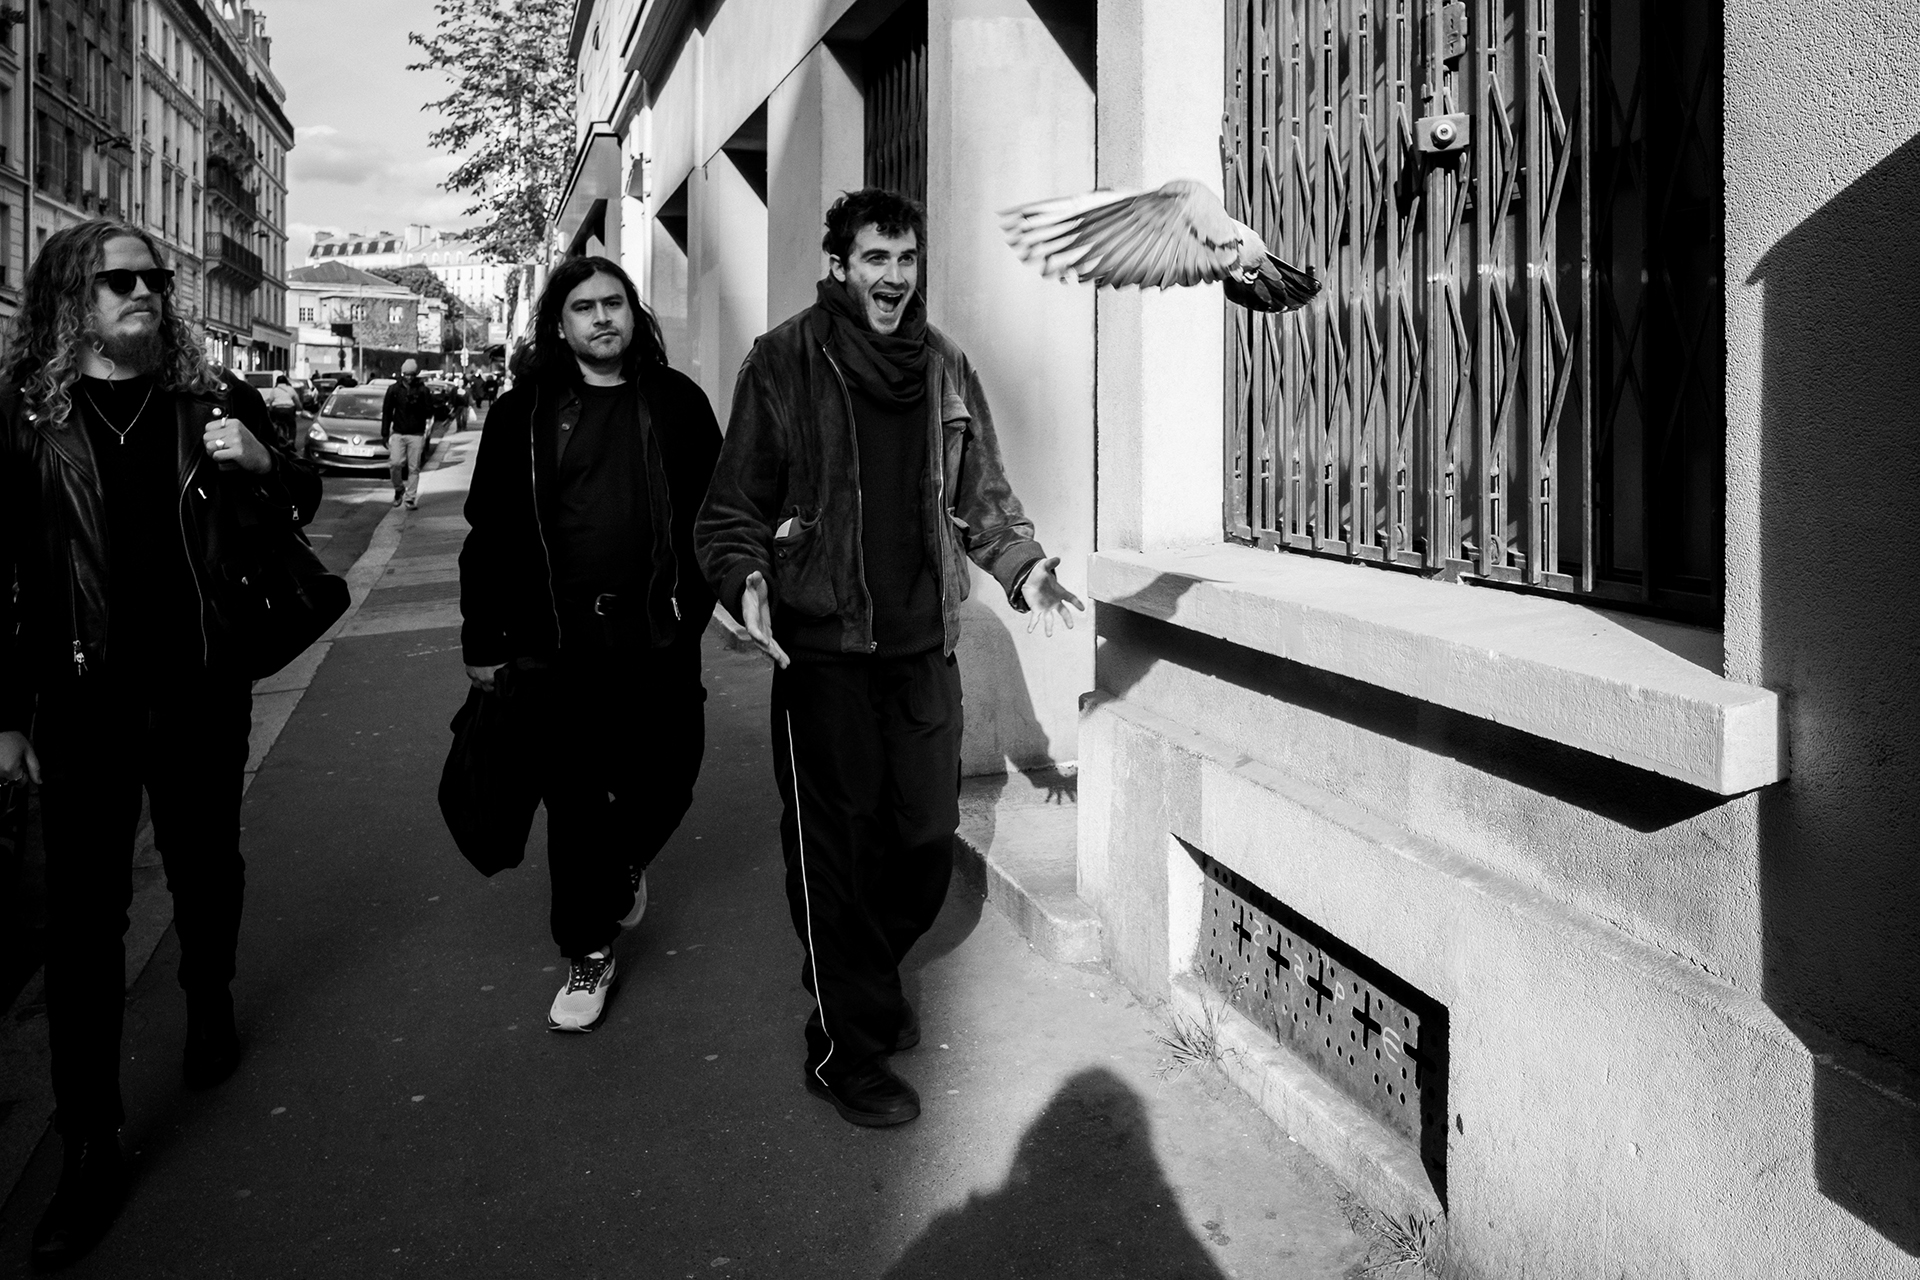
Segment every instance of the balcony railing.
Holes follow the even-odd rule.
[[[244,188],[227,167],[208,164],[206,186],[208,191],[227,201],[248,218],[252,219],[258,216],[256,195]]]
[[[245,282],[248,287],[258,285],[264,275],[261,257],[230,236],[223,233],[208,233],[206,240],[206,261],[209,269],[223,271]]]

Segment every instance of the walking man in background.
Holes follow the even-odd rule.
[[[32,1236],[36,1266],[62,1266],[85,1253],[113,1221],[123,1194],[119,1073],[133,842],[144,788],[173,903],[188,1014],[183,1082],[198,1089],[218,1084],[234,1071],[240,1052],[231,993],[244,883],[238,823],[251,719],[251,688],[240,637],[229,631],[224,597],[239,570],[229,562],[234,524],[291,509],[304,524],[321,501],[319,475],[275,443],[261,395],[239,379],[214,372],[172,299],[172,276],[147,233],[110,220],[90,220],[52,235],[34,260],[0,371],[0,782],[30,778],[41,786],[49,922],[45,982],[57,1129],[66,1147],[59,1189]]]
[[[425,454],[427,429],[432,415],[431,395],[419,376],[417,361],[409,358],[402,363],[400,376],[386,392],[382,409],[382,438],[389,451],[390,472],[394,488],[394,505],[399,506],[403,500],[409,509],[417,509],[419,477]]]
[[[692,525],[721,444],[717,422],[702,390],[668,366],[657,327],[624,271],[605,257],[577,257],[555,268],[541,298],[527,367],[486,418],[465,513],[472,528],[460,556],[463,655],[473,684],[507,698],[548,813],[552,935],[570,971],[548,1014],[551,1030],[587,1031],[600,1022],[615,974],[613,939],[638,923],[646,906],[645,871],[689,808],[704,748],[704,699],[698,646],[715,603],[694,559]]]
[[[890,1070],[885,1056],[918,1043],[918,1018],[902,994],[898,964],[939,913],[951,875],[962,726],[961,687],[954,656],[971,560],[995,578],[1016,610],[1068,622],[1081,602],[1061,586],[1003,472],[987,399],[964,351],[929,324],[917,285],[926,218],[916,201],[868,188],[841,197],[826,216],[830,276],[819,282],[816,304],[758,339],[738,377],[729,430],[697,532],[702,566],[720,598],[776,664],[772,693],[774,768],[784,808],[781,827],[792,921],[807,954],[802,976],[816,1003],[806,1027],[805,1085],[857,1125],[882,1126],[911,1121],[920,1111],[916,1092]]]

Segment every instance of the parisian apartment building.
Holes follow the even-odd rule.
[[[1225,1076],[1375,1210],[1432,1224],[1460,1276],[1901,1277],[1920,1255],[1920,887],[1919,688],[1909,675],[1920,617],[1878,549],[1920,482],[1920,315],[1909,303],[1920,268],[1920,104],[1898,67],[1920,46],[1920,9],[1903,0],[1498,5],[1169,0],[582,0],[574,12],[578,143],[558,212],[556,252],[612,254],[641,282],[675,364],[702,385],[725,423],[734,375],[756,336],[812,302],[825,206],[842,190],[882,184],[926,201],[929,316],[977,366],[1012,483],[1092,624],[1049,640],[1029,632],[983,576],[965,606],[966,793],[1019,835],[1028,934],[1045,953],[1105,963],[1145,1001],[1219,1030]],[[1320,298],[1284,317],[1236,308],[1216,288],[1100,292],[1044,279],[1005,244],[996,212],[1043,196],[1201,180],[1282,259],[1317,273]],[[1780,128],[1781,102],[1820,103]]]
[[[295,137],[284,110],[285,91],[274,76],[264,14],[233,0],[37,0],[0,14],[0,315],[17,309],[19,280],[49,234],[93,216],[121,217],[146,229],[161,243],[175,272],[179,306],[205,337],[209,359],[232,370],[289,367],[293,334],[285,325],[286,159]]]
[[[317,232],[308,253],[307,266],[333,261],[367,272],[414,267],[425,268],[471,315],[497,327],[506,321],[507,280],[515,267],[483,253],[472,243],[458,234],[422,224],[409,224],[400,232],[384,231],[338,234],[324,230]]]

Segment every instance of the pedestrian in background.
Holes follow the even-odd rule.
[[[615,974],[613,939],[639,922],[646,905],[645,871],[687,812],[704,750],[704,704],[699,645],[714,604],[693,554],[692,524],[721,446],[717,422],[699,386],[668,366],[656,323],[621,267],[602,257],[577,257],[555,268],[538,303],[533,343],[520,374],[486,419],[465,512],[471,529],[460,556],[463,653],[472,682],[508,698],[547,810],[552,935],[570,971],[548,1014],[550,1029],[585,1032],[600,1022]]]
[[[830,275],[818,283],[816,304],[758,339],[738,377],[728,434],[697,532],[702,566],[719,597],[776,664],[772,690],[774,768],[784,808],[781,827],[792,921],[807,955],[802,976],[816,1003],[806,1027],[805,1084],[853,1123],[878,1127],[910,1121],[920,1113],[917,1093],[888,1067],[887,1055],[918,1043],[918,1018],[901,991],[898,963],[939,914],[951,876],[962,728],[961,684],[954,657],[971,561],[996,578],[1015,610],[1067,621],[1082,604],[1061,586],[1004,474],[987,400],[964,351],[929,324],[917,284],[926,217],[917,201],[868,188],[841,197],[826,214]]]
[[[393,506],[400,506],[403,500],[409,509],[417,508],[419,477],[425,454],[427,429],[432,417],[431,394],[418,374],[417,361],[408,358],[402,363],[400,375],[388,389],[383,399],[382,414],[382,438],[389,452],[390,473],[394,489]]]
[[[59,1188],[32,1236],[36,1265],[60,1266],[86,1252],[112,1221],[123,1195],[119,1069],[133,841],[145,790],[173,904],[189,1018],[182,1076],[189,1087],[212,1087],[234,1071],[240,1051],[231,992],[244,883],[238,820],[251,720],[251,688],[240,640],[230,629],[232,529],[242,508],[313,515],[322,495],[318,474],[275,443],[261,395],[240,379],[215,373],[172,298],[173,275],[148,233],[111,220],[90,220],[51,235],[31,266],[0,370],[0,780],[40,784],[49,919],[45,982],[57,1129],[66,1147]]]
[[[277,375],[266,399],[271,422],[278,436],[278,443],[287,448],[294,448],[297,436],[297,414],[300,402],[299,397],[287,375]]]

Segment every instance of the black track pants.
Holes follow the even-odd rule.
[[[243,676],[219,677],[195,672],[121,683],[101,673],[42,696],[33,740],[43,766],[42,805],[49,915],[46,987],[57,1127],[64,1134],[116,1128],[124,1121],[119,1081],[133,841],[145,788],[181,943],[179,981],[190,1000],[220,997],[232,980],[245,883],[238,822],[251,719],[251,688]]]
[[[886,1050],[906,1016],[898,965],[911,946],[933,923],[943,903],[952,870],[952,843],[958,824],[958,770],[963,721],[960,679],[954,661],[937,650],[912,657],[797,662],[775,673],[771,691],[775,776],[783,804],[782,831],[790,909],[805,954],[817,1005],[806,1027],[807,1065],[824,1080],[832,1080]]]
[[[704,751],[704,696],[697,662],[667,661],[645,654],[623,662],[596,654],[581,658],[565,657],[553,668],[514,672],[511,700],[519,709],[547,813],[552,936],[563,957],[578,958],[611,942],[620,933],[618,922],[634,904],[629,871],[647,867],[674,833],[690,806]]]

